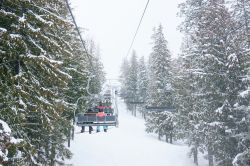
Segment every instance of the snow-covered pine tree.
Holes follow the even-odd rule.
[[[14,136],[23,139],[25,145],[21,150],[23,154],[22,165],[35,165],[39,164],[46,165],[54,165],[59,159],[63,159],[71,154],[64,146],[65,141],[64,126],[70,123],[63,115],[68,108],[60,92],[65,86],[70,78],[68,74],[64,73],[62,69],[62,60],[66,59],[71,56],[70,44],[62,34],[62,32],[67,33],[67,30],[71,29],[72,25],[67,19],[67,9],[64,1],[43,1],[7,0],[1,1],[0,20],[0,34],[1,38],[0,43],[0,61],[1,65],[0,76],[1,80],[0,84],[1,90],[0,103],[3,103],[0,116],[3,119],[10,125]],[[14,164],[18,164],[17,160]]]
[[[250,95],[249,86],[250,88],[249,81],[249,74],[250,42],[250,1],[246,0],[240,0],[238,1],[234,0],[229,2],[233,3],[231,8],[234,20],[236,21],[236,25],[233,31],[233,37],[236,39],[234,44],[240,57],[241,69],[242,71],[240,77],[244,81],[245,85],[245,90],[243,90],[239,93],[237,98],[238,100],[235,106],[235,111],[239,114],[243,115],[239,116],[236,124],[238,130],[233,132],[237,140],[237,153],[238,153],[235,157],[233,161],[233,166],[243,166],[250,165],[250,136],[249,138],[250,132],[249,128],[250,124],[250,112],[248,108],[249,106]]]
[[[68,142],[68,146],[70,146],[70,140],[74,135],[74,128],[72,125],[75,120],[75,115],[79,112],[85,111],[88,107],[89,101],[91,97],[87,91],[88,83],[89,83],[88,78],[92,78],[91,76],[90,59],[92,55],[88,55],[85,51],[76,28],[73,24],[70,26],[60,30],[61,32],[60,37],[65,41],[65,45],[63,47],[71,53],[71,56],[64,56],[61,61],[63,61],[62,70],[66,73],[68,73],[71,77],[70,81],[68,81],[67,87],[66,87],[59,91],[61,96],[66,102],[67,108],[63,115],[63,116],[70,122],[60,126],[63,128],[64,135],[67,135]],[[72,17],[66,9],[66,11],[60,10],[62,11],[61,15],[64,15],[65,19],[66,19],[73,23]],[[65,9],[64,7],[60,9]],[[61,132],[60,130],[57,131]]]
[[[130,61],[128,76],[127,83],[127,87],[126,91],[127,95],[127,102],[126,100],[127,107],[132,113],[135,117],[136,115],[136,108],[137,104],[136,103],[134,103],[139,101],[138,98],[138,62],[136,53],[133,49],[132,55]]]
[[[172,78],[171,73],[172,75],[171,66],[171,56],[169,51],[167,47],[167,42],[164,36],[163,32],[163,28],[160,24],[156,31],[154,28],[154,33],[152,36],[153,41],[153,45],[152,52],[149,58],[149,77],[148,90],[147,105],[155,107],[173,107],[173,103]],[[158,133],[158,139],[165,135],[167,143],[169,138],[172,144],[173,136],[174,125],[173,120],[174,114],[170,112],[164,112],[154,111],[147,114],[146,123],[146,132],[153,132]]]
[[[152,34],[153,45],[152,52],[149,58],[149,85],[148,90],[149,88],[149,94],[148,105],[155,106],[167,106],[171,107],[172,105],[171,90],[172,89],[171,84],[171,71],[170,66],[171,56],[169,51],[167,47],[167,42],[164,36],[163,32],[163,28],[160,24],[159,27],[155,30],[153,36]]]
[[[213,155],[214,155],[219,165],[232,165],[232,161],[237,152],[237,140],[234,136],[233,132],[239,132],[237,124],[245,117],[244,112],[236,107],[238,103],[237,98],[238,94],[247,88],[246,84],[242,78],[245,75],[246,67],[242,62],[242,53],[237,51],[241,48],[236,45],[237,39],[232,31],[235,27],[235,21],[233,20],[225,6],[225,2],[222,0],[195,1],[190,0],[185,3],[182,12],[186,17],[186,22],[184,23],[185,31],[192,44],[192,52],[196,53],[197,58],[193,58],[197,65],[193,73],[197,90],[194,94],[196,95],[195,107],[198,111],[194,117],[198,119],[199,124],[195,127],[201,132],[200,136],[203,144],[207,147],[209,163],[209,166],[213,166]]]
[[[125,59],[127,58],[123,59],[123,61],[121,65],[121,74],[119,79],[121,83],[121,86],[120,95],[124,100],[125,102],[127,99],[127,95],[128,81],[129,65],[129,63],[127,59]]]
[[[237,141],[234,136],[234,132],[238,133],[239,132],[237,123],[241,121],[245,115],[244,116],[243,110],[236,110],[236,106],[238,102],[237,99],[239,92],[244,91],[247,87],[242,78],[245,74],[246,69],[245,62],[241,63],[242,54],[237,51],[242,49],[236,46],[237,40],[231,32],[234,28],[235,24],[225,6],[224,1],[207,1],[206,17],[205,15],[203,24],[206,28],[202,28],[206,34],[204,34],[203,42],[209,45],[202,47],[203,54],[201,62],[201,67],[204,73],[203,77],[200,79],[202,86],[203,92],[205,103],[202,107],[206,108],[202,117],[204,121],[202,125],[206,132],[205,139],[204,137],[205,143],[208,148],[208,152],[212,151],[219,165],[232,165],[232,161],[237,151],[236,145]]]
[[[141,111],[144,116],[144,110],[145,112],[144,107],[146,106],[146,102],[148,97],[147,89],[148,91],[148,73],[144,58],[143,56],[139,59],[138,70],[138,101],[143,103],[139,105],[139,111]]]
[[[64,70],[72,76],[71,81],[68,82],[68,86],[67,87],[64,91],[65,98],[66,100],[69,104],[71,111],[66,115],[69,119],[73,119],[75,114],[79,112],[84,111],[87,106],[89,95],[86,89],[88,85],[88,79],[90,76],[90,67],[88,55],[84,52],[83,51],[82,44],[74,28],[71,33],[71,37],[69,38],[72,44],[71,46],[72,48],[72,52],[73,56],[64,61]],[[69,32],[65,34],[69,34]]]
[[[199,72],[196,69],[196,62],[195,58],[197,58],[196,53],[192,51],[191,42],[186,40],[186,44],[183,44],[182,53],[178,59],[173,64],[174,79],[173,84],[175,90],[174,94],[175,102],[174,100],[175,105],[175,109],[177,110],[176,116],[176,120],[177,124],[175,129],[179,138],[186,138],[187,142],[191,149],[190,153],[193,157],[195,165],[198,165],[198,155],[199,151],[204,151],[204,147],[203,147],[201,138],[201,134],[198,127],[199,123],[199,119],[198,118],[200,110],[196,101],[198,96],[195,94],[199,94],[199,90],[197,87],[195,78],[193,72]]]
[[[105,81],[105,74],[103,70],[104,69],[103,65],[101,61],[100,49],[99,46],[96,46],[93,40],[90,40],[89,43],[89,53],[92,57],[91,60],[91,64],[89,64],[93,66],[88,67],[91,69],[90,72],[92,76],[92,77],[89,83],[89,91],[92,95],[92,104],[96,104],[97,103],[96,98],[97,95],[101,92],[103,85]]]
[[[250,46],[250,20],[249,22],[250,15],[250,4],[249,0],[231,0],[230,3],[232,4],[233,16],[234,18],[237,22],[237,27],[235,27],[235,31],[233,32],[241,32],[242,38],[244,41],[242,44],[243,49],[244,48],[247,47],[249,50]]]

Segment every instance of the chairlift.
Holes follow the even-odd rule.
[[[114,113],[114,109],[109,106],[102,106],[104,111],[106,115],[107,116],[102,117],[98,117],[95,115],[99,112],[99,108],[94,108],[92,112],[80,113],[76,115],[76,122],[77,126],[110,126],[114,126],[118,127],[118,115]]]

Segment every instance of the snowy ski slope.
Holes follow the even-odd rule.
[[[162,141],[158,141],[154,135],[149,134],[145,132],[144,120],[136,117],[131,116],[127,111],[124,103],[118,98],[119,120],[120,124],[118,128],[114,127],[110,127],[107,133],[102,132],[98,133],[88,134],[88,132],[80,133],[80,128],[76,127],[75,139],[71,144],[71,148],[70,148],[74,155],[70,161],[66,162],[75,166],[194,166],[192,159],[189,158],[187,154],[189,149],[183,145],[173,145],[166,143]],[[200,163],[200,166],[205,166],[204,164]]]

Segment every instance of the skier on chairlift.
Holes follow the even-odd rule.
[[[91,134],[93,130],[93,127],[91,126],[89,126],[89,134]],[[88,109],[86,113],[88,113],[92,114],[93,112],[93,110],[92,109]],[[82,128],[81,133],[85,132],[85,126],[82,126]]]
[[[103,118],[107,115],[104,113],[104,107],[105,109],[104,105],[103,107],[101,102],[97,108],[99,109],[99,112],[95,115],[99,118]],[[108,127],[104,125],[103,128],[105,133],[106,132],[107,132]],[[97,126],[97,132],[100,132],[100,126]]]

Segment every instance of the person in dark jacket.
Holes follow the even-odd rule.
[[[90,114],[87,116],[95,116],[93,110],[92,109],[88,109],[86,112],[86,114]],[[91,134],[93,130],[93,127],[91,126],[89,126],[89,134]],[[81,133],[85,132],[85,126],[82,126],[82,128]]]
[[[92,114],[94,117],[94,114],[92,109],[88,109],[87,113]],[[89,133],[90,135],[93,130],[93,127],[91,126],[89,126]]]

